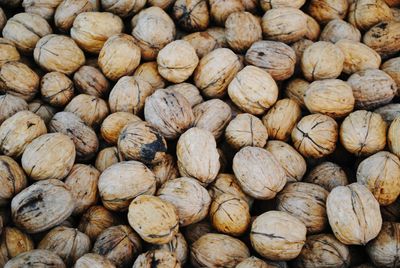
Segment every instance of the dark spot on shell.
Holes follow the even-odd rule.
[[[155,132],[156,140],[151,143],[142,145],[140,151],[140,156],[142,161],[146,163],[151,163],[151,162],[154,158],[157,152],[166,152],[167,150],[166,146],[164,143],[163,138],[160,134],[156,133]]]

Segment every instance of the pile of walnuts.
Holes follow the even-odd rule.
[[[400,267],[400,0],[0,0],[0,267],[10,268],[33,267],[79,268],[278,267]]]

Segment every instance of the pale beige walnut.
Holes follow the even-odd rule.
[[[166,244],[158,245],[153,245],[152,248],[158,250],[167,251],[175,255],[176,257],[179,261],[181,265],[184,265],[187,261],[188,254],[189,252],[188,245],[186,241],[184,236],[180,233],[178,233],[171,241]]]
[[[129,226],[125,225],[116,225],[118,226],[113,226],[107,229],[100,234],[97,239],[93,246],[92,252],[93,252],[106,257],[109,260],[117,267],[129,267],[133,264],[133,260],[138,256],[142,249],[141,241],[139,237]]]
[[[95,167],[101,172],[102,172],[107,168],[112,165],[119,162],[121,157],[120,156],[117,147],[108,147],[99,151],[96,158],[95,163]]]
[[[370,155],[383,150],[386,144],[386,135],[387,125],[379,114],[363,110],[359,110],[352,113],[345,118],[340,128],[340,141],[347,151],[357,155]]]
[[[62,107],[66,105],[73,98],[74,94],[74,88],[73,83],[65,74],[58,72],[51,72],[44,75],[41,80],[40,86],[40,90],[43,100],[53,106],[57,106]]]
[[[216,232],[211,225],[210,221],[205,220],[191,225],[190,225],[183,229],[185,238],[186,238],[187,242],[191,245],[204,235],[211,233],[216,233]]]
[[[173,83],[180,83],[185,81],[191,76],[198,64],[199,60],[195,50],[190,43],[184,40],[177,40],[168,44],[163,48],[159,52],[157,58],[158,70],[161,76],[167,80]]]
[[[103,205],[108,209],[115,211],[122,211],[127,210],[129,205],[133,199],[140,195],[147,194],[154,194],[156,190],[156,183],[154,175],[143,163],[135,161],[124,161],[112,165],[102,172],[99,178],[98,185],[99,192]]]
[[[99,0],[63,0],[58,6],[55,12],[54,17],[54,21],[55,25],[60,31],[64,32],[68,32],[73,25],[73,23],[77,15],[84,12],[94,11],[98,11],[100,7]]]
[[[272,76],[266,71],[261,68],[254,66],[246,66],[240,71],[239,71],[230,83],[228,87],[228,94],[231,99],[239,108],[248,113],[256,115],[262,114],[276,102],[278,98],[278,87]]]
[[[207,1],[203,0],[177,0],[174,4],[172,14],[178,25],[185,30],[190,32],[197,31],[201,31],[207,29],[210,20],[209,9],[208,11]]]
[[[175,207],[170,203],[158,197],[149,195],[142,195],[135,198],[132,202],[129,207],[128,215],[127,215],[129,223],[144,241],[153,244],[165,244],[172,240],[178,232],[179,226],[179,218]]]
[[[176,160],[173,156],[169,154],[165,154],[161,161],[155,164],[151,165],[150,170],[154,173],[156,180],[157,187],[159,187],[169,180],[172,180],[178,177],[179,177],[179,173],[177,165]]]
[[[73,214],[77,214],[79,215],[86,211],[89,208],[97,203],[98,199],[98,191],[97,186],[100,173],[97,169],[90,165],[79,164],[75,164],[69,174],[65,180],[65,184],[70,187],[70,191],[75,201],[75,208]]]
[[[390,103],[386,105],[385,105],[374,110],[374,112],[380,114],[382,118],[386,123],[390,124],[394,119],[400,115],[400,104],[396,103]]]
[[[283,168],[270,152],[262,148],[256,147],[244,147],[234,156],[232,168],[239,184],[245,193],[253,198],[266,200],[274,198],[278,192],[282,190],[286,182],[286,176],[285,171]]]
[[[73,228],[63,227],[56,227],[47,233],[38,245],[38,249],[42,249],[51,251],[55,253],[62,258],[65,264],[70,266],[78,259],[82,256],[90,251],[91,247],[91,242],[89,237],[85,234]]]
[[[295,53],[293,49],[287,45],[283,43],[274,41],[257,41],[250,47],[245,56],[245,59],[248,64],[254,65],[267,71],[271,75],[274,80],[283,80],[287,79],[293,75],[296,62],[296,57]]]
[[[262,28],[263,36],[266,39],[286,43],[290,43],[295,42],[299,40],[305,36],[307,32],[307,18],[305,14],[300,10],[295,8],[289,7],[282,7],[268,10],[262,18],[261,24]]]
[[[161,268],[165,267],[166,268],[180,268],[181,264],[179,260],[175,254],[164,249],[153,249],[139,255],[137,259],[135,261],[132,268],[139,268],[152,267],[156,266]]]
[[[353,111],[355,103],[355,99],[352,88],[349,84],[341,80],[337,79],[326,79],[312,82],[304,93],[304,101],[307,108],[311,113],[319,113],[327,115],[333,118],[341,118],[346,116]]]
[[[353,90],[353,94],[355,98],[355,107],[359,109],[366,109],[368,110],[377,108],[391,102],[397,92],[397,86],[394,80],[388,74],[383,71],[376,69],[366,69],[353,74],[348,78],[347,83],[351,86]]]
[[[339,241],[347,245],[364,245],[369,241],[375,238],[378,234],[381,228],[382,222],[378,201],[374,197],[367,187],[357,183],[354,183],[347,186],[339,186],[333,189],[328,196],[326,205],[329,222],[334,234]]]
[[[382,228],[378,236],[367,244],[366,249],[369,256],[376,267],[391,267],[396,266],[397,260],[399,255],[398,250],[400,238],[400,224],[396,222],[385,222],[382,224]]]
[[[210,12],[212,20],[218,25],[224,25],[229,15],[235,12],[239,12],[244,11],[244,6],[241,0],[209,0]]]
[[[323,41],[319,41],[311,45],[304,50],[301,60],[301,67],[303,74],[306,79],[310,81],[337,78],[341,74],[343,67],[344,60],[344,56],[342,52],[338,47],[331,43]]]
[[[22,155],[24,151],[31,142],[38,137],[48,132],[45,124],[43,120],[37,115],[29,111],[25,110],[17,113],[12,116],[3,122],[0,127],[0,151],[5,155],[16,158]]]
[[[77,15],[73,23],[73,26],[70,31],[71,36],[74,41],[84,50],[88,52],[98,54],[109,37],[118,34],[122,32],[124,27],[123,22],[120,17],[108,12],[84,12]]]
[[[222,97],[226,93],[228,85],[234,78],[237,73],[242,67],[239,57],[235,54],[230,49],[224,48],[219,48],[212,51],[203,57],[200,61],[194,73],[194,80],[195,84],[204,96],[211,98],[217,98]]]
[[[14,43],[8,39],[4,38],[0,38],[0,69],[5,63],[13,61],[19,61],[20,59],[20,55]]]
[[[27,263],[33,263],[35,266],[40,267],[66,268],[67,267],[59,256],[51,251],[39,249],[33,249],[33,250],[22,253],[17,256],[9,261],[5,264],[4,268],[18,268],[23,267],[27,265]]]
[[[269,138],[278,140],[287,141],[290,137],[292,131],[301,117],[301,110],[299,105],[293,100],[286,98],[278,101],[276,103],[267,113],[262,119],[262,121],[267,130]]]
[[[244,260],[238,264],[235,268],[251,268],[256,267],[261,268],[265,268],[276,267],[272,265],[272,266],[268,263],[254,256],[253,256]]]
[[[215,49],[220,48],[220,46],[218,42],[209,32],[205,31],[203,32],[196,32],[191,34],[185,35],[182,39],[189,42],[195,49],[197,54],[200,59]]]
[[[85,56],[83,52],[77,45],[74,40],[66,36],[62,35],[50,34],[42,38],[38,41],[34,50],[34,58],[37,64],[45,70],[48,71],[57,71],[69,75],[76,71],[80,67],[84,64],[85,60]]]
[[[3,268],[6,262],[22,253],[33,250],[35,247],[31,237],[18,229],[14,227],[5,227],[3,231],[1,240],[0,245],[0,264]]]
[[[395,154],[395,155],[399,157],[400,155],[400,138],[398,134],[400,133],[400,117],[396,117],[396,119],[394,119],[390,125],[388,132],[387,141],[388,139],[388,146],[391,152]]]
[[[136,45],[133,37],[129,35],[125,34],[118,34],[110,37],[106,41],[100,51],[98,61],[99,66],[105,76],[109,79],[115,81],[122,77],[127,75],[131,75],[134,71],[140,64],[141,55],[140,48]]]
[[[260,0],[260,5],[264,11],[266,11],[274,8],[291,7],[296,8],[298,9],[304,5],[306,1],[304,0],[295,0],[291,1],[281,0]]]
[[[381,58],[378,53],[364,44],[357,41],[343,39],[338,41],[335,45],[336,45],[340,48],[344,55],[343,73],[350,74],[363,70],[373,68],[379,68],[381,62]]]
[[[236,52],[241,53],[245,52],[253,43],[262,39],[262,31],[260,21],[260,19],[254,15],[248,12],[236,12],[229,15],[225,23],[225,29],[226,39],[229,46],[232,50]]]
[[[0,96],[0,123],[1,125],[4,121],[12,116],[17,113],[24,110],[28,110],[28,106],[27,102],[23,99],[19,97],[11,95],[12,94],[5,94]]]
[[[305,159],[291,146],[284,142],[276,140],[270,140],[266,145],[265,149],[270,152],[281,165],[285,171],[286,177],[287,182],[294,182],[301,181],[306,171],[307,167]]]
[[[254,249],[262,256],[271,260],[277,260],[282,261],[294,259],[299,255],[306,240],[306,226],[298,219],[285,212],[279,211],[270,211],[262,214],[253,221],[250,234],[251,243]]]
[[[71,193],[66,185],[59,180],[51,179],[37,182],[26,188],[14,197],[11,203],[11,211],[13,222],[20,228],[28,233],[36,233],[47,230],[58,225],[68,218],[73,212],[75,204]]]
[[[75,262],[74,267],[75,268],[115,268],[115,265],[109,260],[105,257],[101,255],[94,253],[87,253],[81,257]]]
[[[102,206],[92,206],[83,214],[81,218],[78,226],[78,230],[84,233],[89,236],[92,241],[95,241],[97,238],[103,231],[112,226],[117,225],[118,221],[116,217],[112,213]]]
[[[195,85],[188,83],[178,83],[167,87],[166,90],[170,90],[176,92],[177,92],[184,96],[188,101],[191,104],[192,108],[198,104],[199,104],[203,102],[203,98],[200,94],[200,92]]]
[[[213,234],[209,233],[202,236],[195,242],[191,246],[191,264],[195,267],[221,267],[234,268],[239,263],[250,256],[249,250],[245,244],[240,240],[227,235],[221,234]]]
[[[176,31],[174,23],[167,13],[159,7],[154,6],[143,10],[133,18],[131,22],[132,28],[132,34],[135,39],[137,44],[141,49],[141,53],[142,59],[147,61],[151,60],[155,60],[159,51],[169,43],[175,39]]]
[[[42,17],[47,20],[51,20],[53,18],[55,11],[57,7],[62,1],[63,0],[23,0],[22,2],[22,6],[25,10],[25,12],[39,15]]]
[[[326,200],[329,192],[320,186],[311,183],[299,182],[294,182],[287,185],[282,191],[278,193],[276,200],[276,208],[277,210],[286,212],[300,220],[306,225],[308,235],[322,232],[327,228],[328,222],[326,212]]]
[[[320,35],[321,29],[321,28],[318,22],[312,17],[306,14],[307,20],[307,31],[304,37],[312,41],[317,41]]]
[[[109,83],[105,76],[104,76],[100,70],[94,67],[85,65],[78,69],[74,74],[73,79],[75,87],[78,91],[85,94],[92,95],[98,97],[102,97],[108,94],[109,90]]]
[[[117,144],[119,136],[123,128],[128,124],[132,122],[141,121],[141,119],[137,116],[131,113],[127,112],[116,112],[107,116],[103,121],[100,130],[101,137],[108,143],[113,145]]]
[[[23,63],[14,61],[16,62],[9,62],[3,65],[0,70],[0,91],[19,97],[27,101],[32,100],[38,92],[39,86],[39,77],[33,70]]]
[[[368,157],[359,164],[356,175],[358,183],[365,185],[372,193],[381,206],[385,206],[395,202],[400,193],[400,183],[398,179],[400,175],[400,159],[395,155],[385,151],[381,151]]]
[[[0,183],[2,186],[0,190],[0,205],[8,205],[12,198],[22,190],[27,187],[28,182],[25,174],[23,170],[18,163],[10,157],[4,155],[0,157]]]
[[[338,240],[331,234],[319,234],[317,235],[313,235],[308,237],[304,246],[300,254],[294,261],[294,265],[299,268],[312,267],[348,267],[350,264],[350,253],[349,248]]]
[[[136,121],[128,123],[121,131],[120,135],[118,139],[118,149],[124,160],[135,160],[140,161],[147,164],[154,164],[160,162],[164,157],[167,150],[167,144],[161,133],[146,121],[136,120]]]
[[[180,136],[177,145],[176,151],[178,168],[181,175],[198,179],[201,183],[206,185],[212,182],[216,177],[220,168],[219,155],[216,146],[216,142],[214,137],[211,132],[195,127],[190,129]]]
[[[325,24],[334,19],[343,19],[346,17],[349,6],[348,0],[311,0],[309,4],[308,9],[309,14],[317,20],[320,24]]]
[[[347,39],[356,42],[360,42],[361,38],[361,34],[360,32],[356,27],[349,23],[343,20],[339,19],[334,19],[330,21],[329,21],[323,29],[322,31],[319,39],[322,41],[326,41],[330,42],[335,43],[343,39]]]
[[[336,148],[336,143],[338,139],[338,125],[335,120],[328,116],[321,114],[313,114],[304,117],[298,122],[296,126],[293,130],[291,135],[293,142],[295,148],[305,157],[316,158],[320,158],[333,153]]]
[[[13,43],[20,52],[26,54],[31,54],[40,38],[52,33],[52,29],[48,22],[43,18],[37,14],[23,13],[19,13],[10,18],[7,22],[3,30],[3,37],[13,42]]]
[[[292,43],[290,47],[292,48],[295,53],[295,74],[301,74],[301,65],[300,67],[302,57],[305,50],[306,49],[314,43],[314,42],[306,38],[305,38],[298,40],[299,41]],[[298,79],[302,79],[300,78],[294,78],[291,80]]]
[[[144,116],[147,122],[154,126],[166,139],[175,139],[192,125],[194,118],[193,112],[190,104],[184,96],[179,93],[170,91],[163,89],[159,89],[146,99],[144,110]]]
[[[73,113],[79,117],[90,127],[95,127],[99,126],[102,122],[109,114],[109,109],[106,101],[103,100],[103,99],[85,94],[80,94],[73,98],[65,108],[64,111]]]
[[[101,0],[101,5],[103,9],[107,12],[110,12],[122,18],[125,18],[133,15],[137,13],[141,10],[143,9],[146,4],[147,0],[137,0],[133,1],[129,0]]]
[[[397,86],[397,90],[396,95],[400,95],[400,57],[395,57],[397,58],[393,58],[387,61],[382,64],[381,69],[382,70],[391,76],[394,81],[395,81]]]
[[[35,99],[37,100],[34,100],[28,104],[28,110],[36,114],[41,117],[46,124],[48,124],[54,115],[57,111],[58,110],[54,107],[50,106],[50,105],[45,103],[39,99]]]
[[[238,150],[245,146],[264,147],[267,141],[268,137],[267,131],[265,127],[260,119],[250,114],[244,113],[236,116],[228,125],[225,131],[225,138],[229,145],[234,149]]]
[[[165,87],[166,83],[165,79],[159,74],[158,69],[157,63],[155,61],[151,62],[147,62],[140,64],[134,73],[134,77],[140,78],[150,84],[153,90],[154,90]]]
[[[212,99],[194,106],[193,109],[194,118],[193,126],[210,131],[214,136],[217,140],[221,137],[223,133],[225,128],[232,118],[232,113],[231,109],[227,103],[221,100],[217,99]]]
[[[369,31],[364,34],[363,39],[363,43],[373,49],[380,54],[382,58],[387,58],[391,56],[396,54],[400,49],[400,45],[398,40],[400,39],[400,21],[391,21],[387,22],[382,22],[372,27]]]
[[[294,78],[287,83],[285,90],[285,95],[290,99],[296,102],[301,108],[305,108],[304,97],[304,93],[307,89],[310,84],[309,82],[303,79],[299,78]]]
[[[342,168],[338,165],[332,162],[323,162],[312,169],[309,174],[305,177],[303,181],[319,185],[325,189],[329,192],[338,186],[344,186],[348,184],[348,179],[346,174]]]
[[[365,31],[382,21],[390,21],[393,17],[390,7],[386,4],[384,0],[356,0],[349,6],[348,17],[348,21],[362,31]]]

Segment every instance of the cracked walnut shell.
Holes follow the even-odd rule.
[[[188,32],[201,31],[206,30],[209,24],[210,17],[208,8],[207,1],[203,0],[177,0],[174,5],[172,14],[178,24],[185,30],[190,31]]]

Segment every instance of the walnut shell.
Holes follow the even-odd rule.
[[[58,6],[55,12],[54,17],[54,21],[55,25],[60,31],[64,32],[68,32],[73,25],[73,23],[78,14],[85,12],[94,11],[98,11],[100,7],[98,0],[63,0]]]
[[[27,101],[31,101],[38,92],[39,82],[39,76],[30,68],[26,65],[20,62],[9,62],[3,65],[0,70],[0,89],[3,93],[7,93],[21,98]]]
[[[293,130],[291,135],[293,142],[295,148],[305,157],[320,158],[330,154],[335,150],[338,137],[338,126],[336,122],[330,117],[325,115],[319,114],[314,114],[303,117]]]
[[[298,219],[285,212],[279,211],[270,211],[262,214],[253,221],[250,234],[251,243],[254,249],[261,255],[271,260],[288,260],[293,259],[298,256],[306,240],[306,226]],[[283,221],[286,224],[282,224]]]
[[[260,0],[260,5],[264,11],[266,11],[274,8],[291,7],[299,9],[304,5],[306,1],[304,0],[295,0],[291,1],[281,0]]]
[[[211,199],[206,189],[200,185],[198,181],[194,179],[185,177],[169,180],[163,184],[156,194],[161,199],[170,203],[175,206],[179,219],[180,226],[186,226],[201,221],[207,216],[211,200]]]
[[[398,134],[400,130],[400,117],[395,118],[393,121],[390,125],[388,132],[387,141],[388,139],[388,146],[391,152],[397,156],[399,157],[400,155],[400,140],[398,136]]]
[[[89,236],[92,241],[95,241],[100,234],[105,230],[110,227],[116,225],[118,221],[114,215],[109,211],[102,206],[91,206],[82,216],[78,228],[79,230]]]
[[[238,264],[235,268],[251,268],[255,267],[262,268],[268,268],[273,267],[275,266],[271,266],[266,262],[256,257],[252,256],[244,260]]]
[[[25,12],[39,15],[45,19],[47,20],[51,20],[57,7],[62,1],[63,0],[56,0],[52,1],[46,0],[23,0],[22,2],[22,6],[25,10]]]
[[[21,156],[28,144],[38,137],[48,132],[47,131],[46,126],[43,120],[37,115],[29,111],[25,110],[17,113],[12,116],[3,122],[0,127],[0,151],[4,154],[15,158]]]
[[[28,182],[25,174],[23,170],[16,161],[10,157],[3,155],[5,156],[0,156],[0,185],[3,185],[0,189],[0,205],[6,205],[10,202],[12,198],[27,186]]]
[[[210,11],[211,17],[216,24],[219,25],[224,25],[225,22],[230,14],[237,12],[244,11],[244,6],[241,0],[210,0],[209,3],[210,7]]]
[[[215,233],[215,232],[212,227],[210,222],[205,220],[188,226],[184,229],[184,235],[189,244],[190,245],[197,241],[200,237],[209,233]]]
[[[321,28],[317,21],[312,17],[306,14],[307,22],[307,31],[304,37],[312,41],[317,41],[320,35],[321,29]]]
[[[382,22],[372,27],[369,31],[364,34],[363,38],[363,42],[368,46],[373,49],[380,54],[383,58],[387,58],[392,55],[396,54],[400,49],[400,45],[395,41],[400,39],[400,21],[390,21],[388,22]]]
[[[308,11],[311,16],[317,20],[320,24],[325,24],[334,19],[344,19],[347,13],[349,5],[348,0],[311,0],[308,7]]]
[[[58,180],[51,179],[37,182],[26,188],[14,197],[11,203],[11,210],[13,222],[23,230],[29,233],[36,233],[47,230],[61,223],[71,215],[74,209],[74,201],[68,187],[62,182]]]
[[[63,268],[67,267],[59,256],[52,252],[47,250],[38,249],[34,249],[20,254],[16,257],[7,262],[4,268],[17,268],[26,266],[28,264],[33,264],[38,267],[46,267]]]
[[[329,222],[334,234],[339,241],[347,245],[364,245],[377,236],[381,228],[382,220],[379,208],[379,204],[367,187],[357,183],[354,183],[347,186],[339,186],[333,189],[328,196],[326,206],[328,218]]]
[[[386,144],[386,134],[387,126],[385,122],[379,114],[370,112],[364,110],[360,110],[352,113],[344,119],[340,128],[340,139],[341,143],[345,148],[348,151],[357,155],[370,155],[383,150]]]
[[[34,249],[34,244],[32,240],[28,235],[16,228],[12,227],[5,227],[3,231],[0,247],[0,265],[4,266],[7,261],[15,257],[20,254]]]
[[[386,123],[390,124],[396,117],[400,115],[400,104],[394,103],[390,103],[386,105],[385,105],[374,110],[374,113],[376,113],[380,114],[382,118]]]
[[[51,72],[44,75],[41,80],[40,89],[43,100],[53,106],[59,106],[63,107],[73,98],[74,94],[74,90],[73,83],[65,74],[58,72]]]
[[[145,62],[138,66],[134,73],[134,77],[140,78],[150,84],[153,90],[165,87],[166,83],[165,79],[160,75],[158,71],[158,67],[157,63],[154,61],[152,62]]]
[[[100,131],[101,136],[107,143],[112,144],[117,144],[118,140],[118,138],[122,130],[127,124],[138,121],[142,120],[137,116],[131,113],[127,112],[115,112],[106,117],[102,123]]]
[[[347,176],[343,169],[338,165],[332,162],[323,162],[312,169],[309,174],[305,177],[303,181],[316,184],[322,187],[330,192],[333,189],[338,186],[344,186],[348,184]]]
[[[105,257],[98,254],[92,253],[88,253],[80,257],[76,262],[75,261],[74,268],[115,268],[115,265],[109,260]]]
[[[207,1],[201,0],[177,0],[174,4],[172,14],[178,25],[183,29],[190,32],[206,30],[208,26],[210,18],[207,3]]]
[[[99,193],[103,204],[106,208],[115,211],[122,211],[127,209],[131,201],[138,196],[144,194],[154,194],[156,189],[156,183],[154,175],[145,165],[140,162],[134,161],[122,161],[124,162],[117,163],[109,167],[100,174],[98,185]]]
[[[159,250],[155,249],[156,250],[151,250],[141,254],[138,257],[135,261],[132,268],[142,268],[158,266],[158,267],[173,268],[178,268],[182,267],[176,255],[170,252],[163,249]]]
[[[5,38],[0,38],[0,69],[5,63],[13,61],[19,61],[20,59],[20,55],[14,43],[11,41]],[[1,31],[1,27],[0,29]]]
[[[238,239],[231,237],[227,235],[219,234],[213,234],[209,233],[204,235],[191,245],[191,264],[195,267],[224,267],[231,268],[235,267],[238,263],[251,256],[247,247],[243,242]]]
[[[318,38],[322,41],[326,41],[330,42],[335,43],[343,39],[347,39],[356,42],[360,42],[361,38],[361,34],[360,32],[356,27],[349,23],[343,20],[339,19],[333,19],[327,23],[322,31],[320,37]]]
[[[94,67],[85,65],[78,69],[74,74],[73,79],[75,87],[79,92],[90,95],[98,97],[102,97],[109,92],[109,83],[105,76],[101,72],[100,70]]]
[[[257,41],[250,47],[245,56],[245,59],[248,64],[254,65],[267,71],[271,75],[274,80],[283,80],[287,79],[293,75],[296,61],[296,56],[294,50],[286,44],[280,42],[270,41]]]
[[[227,103],[221,100],[217,99],[212,99],[196,105],[193,109],[194,120],[193,126],[210,131],[214,135],[215,139],[219,139],[223,133],[225,128],[231,119],[232,117],[232,113],[231,109]]]
[[[185,97],[188,101],[191,104],[192,108],[198,104],[202,103],[203,102],[203,98],[200,94],[200,92],[195,85],[188,83],[178,83],[180,84],[175,84],[167,87],[166,90],[170,90],[179,93]]]
[[[2,31],[7,21],[7,18],[2,8],[0,8],[0,31]]]
[[[264,149],[256,147],[244,147],[234,156],[232,168],[239,184],[245,193],[253,198],[266,200],[274,198],[277,193],[283,188],[286,182],[286,175],[284,170],[277,160],[274,157],[271,153]]]
[[[132,1],[128,0],[101,0],[101,5],[104,10],[108,12],[110,12],[122,18],[125,18],[137,13],[141,10],[143,9],[146,4],[147,1],[145,0]]]
[[[57,111],[55,107],[49,106],[51,105],[46,104],[40,100],[36,99],[38,100],[34,100],[28,104],[28,110],[32,112],[41,117],[45,124],[48,124],[54,115]]]
[[[310,83],[305,80],[298,78],[294,78],[287,83],[285,91],[285,95],[290,99],[296,102],[299,106],[303,108],[305,107],[304,98],[304,93],[307,89],[310,84]]]
[[[96,158],[95,163],[95,167],[102,173],[105,169],[114,164],[120,162],[121,158],[121,157],[118,151],[117,147],[108,147],[101,150],[99,151]]]
[[[116,225],[118,226],[113,226],[107,229],[100,234],[97,239],[93,246],[93,252],[106,257],[109,260],[117,267],[127,267],[132,265],[134,259],[138,256],[142,249],[141,241],[137,234],[130,227],[126,225]]]
[[[262,26],[263,37],[270,40],[277,41],[285,43],[290,43],[295,42],[299,40],[304,37],[307,33],[307,18],[305,14],[300,10],[295,8],[289,7],[282,7],[268,10],[262,18],[261,26]]]
[[[305,50],[306,49],[314,43],[314,42],[308,39],[304,38],[303,38],[292,44],[291,43],[291,47],[294,51],[296,56],[295,61],[296,62],[295,67],[295,71],[296,75],[297,73],[299,74],[301,73],[301,69],[300,65],[303,54]],[[299,78],[295,78],[291,80],[298,79]]]
[[[348,21],[355,26],[360,30],[365,31],[382,21],[387,21],[392,20],[393,16],[389,6],[382,0],[357,0],[350,5],[348,13]]]
[[[167,251],[171,253],[175,254],[176,258],[179,260],[180,264],[184,265],[186,263],[188,255],[188,245],[186,241],[184,236],[180,233],[178,233],[169,243],[160,245],[153,245],[152,247],[153,249]]]
[[[400,95],[400,57],[396,57],[398,58],[393,58],[387,61],[382,64],[381,69],[382,70],[392,77],[392,79],[396,82],[397,88],[398,89],[396,93],[396,95]]]
[[[197,32],[184,36],[182,39],[188,42],[195,48],[196,52],[196,53],[200,59],[215,49],[222,47],[219,44],[217,39],[208,32],[204,31],[205,32]]]
[[[68,175],[75,161],[75,147],[74,143],[70,137],[64,134],[58,133],[53,133],[49,134],[45,134],[33,140],[26,148],[22,156],[21,163],[24,170],[32,180],[39,180],[56,179],[61,180]]]
[[[167,9],[174,1],[175,0],[148,0],[148,4],[151,6],[155,6],[163,9]]]
[[[169,154],[165,154],[165,155],[161,160],[161,161],[155,164],[151,165],[151,171],[154,173],[156,180],[157,187],[159,187],[165,183],[165,182],[176,178],[179,177],[179,173],[177,165],[175,158],[171,155]]]

